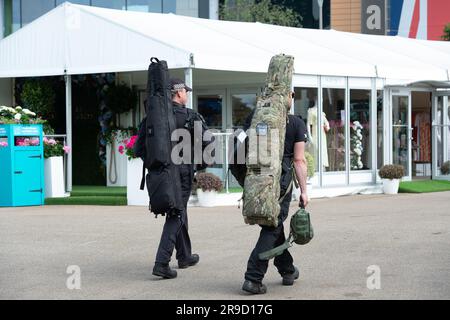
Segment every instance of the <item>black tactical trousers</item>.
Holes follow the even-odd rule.
[[[176,259],[180,261],[190,258],[191,254],[191,243],[188,231],[188,226],[187,205],[191,192],[193,177],[193,169],[192,165],[184,165],[180,165],[180,174],[182,198],[184,206],[184,210],[182,211],[181,215],[177,216],[174,215],[170,216],[166,215],[166,220],[163,229],[160,242],[155,261],[158,263],[169,263],[174,249],[176,249]]]
[[[277,227],[261,226],[261,230],[259,238],[256,245],[249,258],[245,275],[245,279],[255,282],[261,283],[267,270],[269,261],[267,260],[260,260],[258,257],[259,254],[278,246],[285,242],[286,238],[285,237],[283,223],[288,216],[290,202],[292,197],[292,189],[284,198],[281,204],[280,213]],[[274,264],[281,275],[293,273],[295,270],[293,264],[293,258],[287,249],[282,254],[274,258]]]

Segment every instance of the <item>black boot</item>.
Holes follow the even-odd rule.
[[[286,274],[282,275],[282,284],[288,286],[289,286],[293,285],[294,281],[299,278],[299,271],[297,267],[293,267],[295,268],[294,272],[290,274]]]
[[[156,262],[154,267],[153,270],[152,274],[158,276],[162,277],[165,279],[172,279],[177,277],[177,272],[169,267],[168,263],[166,264]]]
[[[199,255],[197,254],[192,254],[190,258],[186,260],[182,261],[178,261],[178,265],[180,269],[188,268],[189,266],[193,266],[199,262]]]
[[[245,280],[244,284],[243,285],[242,290],[254,294],[265,294],[267,290],[267,288],[264,284],[250,281],[251,280]]]

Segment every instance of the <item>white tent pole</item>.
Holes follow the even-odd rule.
[[[67,156],[67,171],[66,190],[71,193],[72,190],[72,155],[73,151],[72,140],[72,88],[71,86],[72,82],[71,75],[65,75],[66,99],[66,126],[67,144],[71,150]]]
[[[191,67],[184,69],[185,75],[185,81],[186,85],[190,87],[190,88],[194,88],[193,87],[192,68]],[[192,92],[188,92],[188,103],[186,107],[192,109],[193,109],[193,94]]]

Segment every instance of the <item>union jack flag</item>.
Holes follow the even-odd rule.
[[[443,33],[444,27],[447,23],[450,23],[450,1],[446,0],[390,0],[390,35],[397,35],[412,38],[431,40],[440,40]]]

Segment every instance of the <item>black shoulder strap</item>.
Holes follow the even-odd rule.
[[[140,186],[140,190],[144,190],[145,184],[145,164],[143,161],[142,174],[141,182]]]

